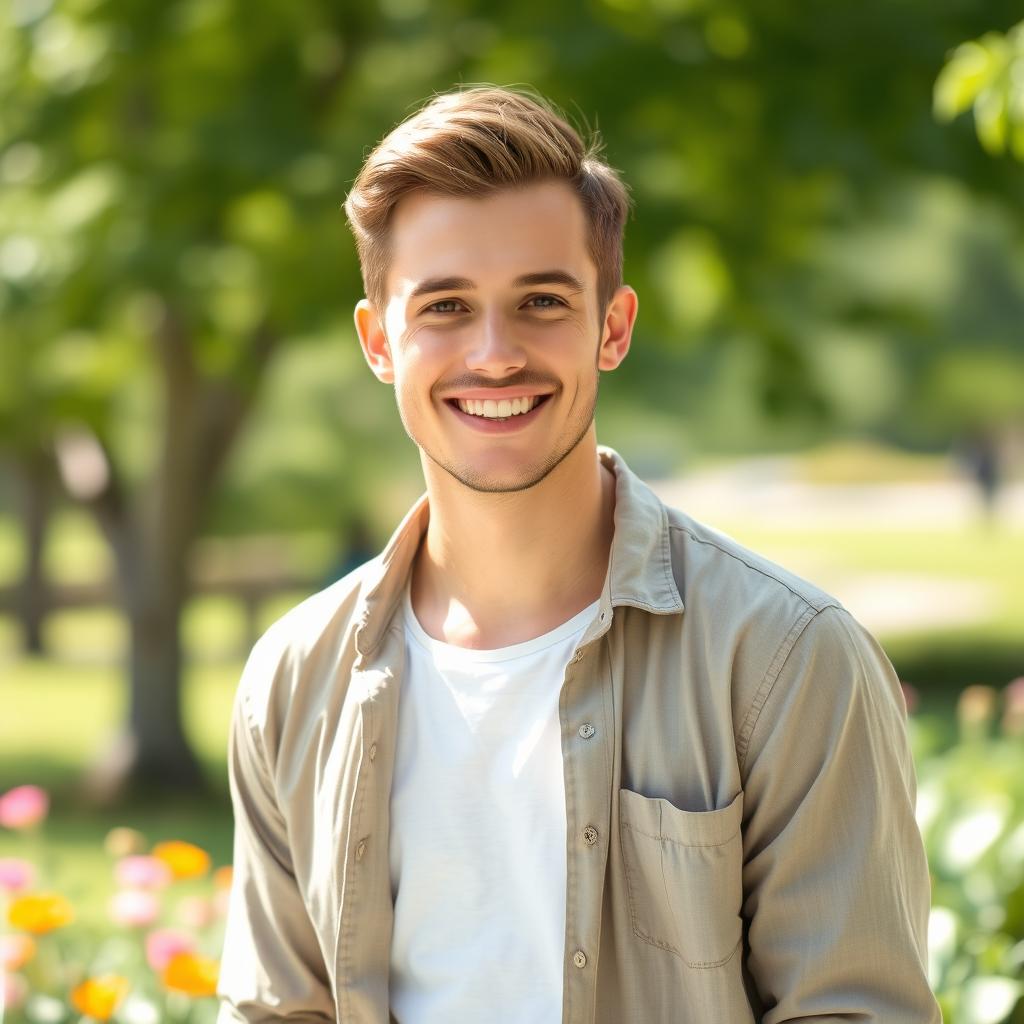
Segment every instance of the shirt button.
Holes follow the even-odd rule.
[[[361,861],[366,851],[367,844],[365,839],[361,839],[357,844],[355,852],[356,861]]]
[[[376,756],[377,750],[377,743],[372,743],[369,748],[368,752],[370,761],[374,761]]]
[[[578,664],[582,659],[584,655],[582,650],[578,650],[573,656],[571,660],[571,664]]]
[[[577,950],[573,956],[573,963],[577,968],[582,969],[587,965],[587,958],[583,951]]]
[[[592,738],[595,734],[596,731],[594,726],[590,723],[585,723],[579,727],[578,733],[581,738],[586,739]]]
[[[585,843],[590,846],[593,846],[598,840],[599,835],[597,829],[592,826],[587,826],[583,831],[582,836]]]

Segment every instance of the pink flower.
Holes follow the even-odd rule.
[[[5,1007],[7,1011],[15,1010],[24,1002],[28,994],[28,985],[25,978],[19,974],[2,971],[0,975],[0,1007]]]
[[[115,877],[118,884],[124,888],[141,889],[153,889],[162,888],[170,884],[173,876],[167,864],[155,857],[142,855],[123,857],[115,866]]]
[[[38,824],[45,819],[49,808],[49,799],[47,793],[38,786],[24,785],[15,788],[0,796],[0,826],[12,829],[28,829]]]
[[[29,888],[34,884],[36,877],[36,871],[34,865],[25,860],[14,858],[1,858],[0,863],[0,888],[9,892],[15,892]]]
[[[9,972],[16,971],[33,959],[36,952],[36,942],[31,936],[23,934],[12,934],[10,935],[0,935],[0,967]]]
[[[211,901],[200,896],[191,896],[182,899],[177,908],[177,915],[182,924],[192,929],[201,930],[210,924],[214,919],[214,908]]]
[[[156,895],[150,891],[126,889],[118,892],[112,897],[108,908],[111,919],[117,924],[127,927],[142,927],[152,925],[160,914],[160,904]]]
[[[215,892],[212,901],[214,910],[217,917],[222,918],[226,917],[228,912],[230,900],[230,890],[226,889],[220,889]]]
[[[900,684],[903,694],[908,714],[914,714],[919,704],[919,694],[916,688],[912,685],[902,681]]]
[[[147,960],[152,968],[157,971],[162,971],[170,962],[173,957],[180,953],[190,953],[195,951],[196,943],[195,938],[188,933],[175,929],[166,928],[155,930],[147,935],[145,944]]]
[[[1018,737],[1024,735],[1024,675],[1011,681],[1006,687],[1003,693],[1004,707],[1002,722],[1002,728],[1005,735],[1013,737]]]

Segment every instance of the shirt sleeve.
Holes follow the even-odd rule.
[[[748,967],[764,1007],[763,1024],[859,1022],[941,1024],[941,1013],[928,984],[926,939],[931,885],[922,840],[915,819],[916,778],[906,730],[906,710],[896,673],[876,641],[844,609],[831,606],[810,615],[776,660],[782,666],[760,688],[761,710],[742,764],[747,818],[744,830],[743,915],[748,927]]]
[[[261,738],[249,715],[247,676],[258,669],[260,658],[255,650],[246,668],[233,709],[228,747],[230,787],[234,817],[233,877],[217,993],[221,1000],[217,1024],[334,1021],[336,1012],[321,950],[293,870],[285,821],[280,811]]]

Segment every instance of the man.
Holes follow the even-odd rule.
[[[221,977],[222,1021],[465,1022],[865,1022],[928,1024],[942,1019],[925,978],[928,872],[914,816],[915,783],[899,683],[879,646],[833,598],[679,512],[663,506],[611,449],[598,449],[593,418],[600,378],[628,354],[638,298],[621,280],[622,236],[629,196],[615,174],[545,102],[506,89],[475,87],[440,96],[390,134],[369,156],[345,204],[359,249],[366,294],[354,312],[359,341],[374,376],[393,389],[404,428],[419,448],[427,490],[381,555],[285,616],[256,646],[242,678],[232,724],[230,764],[236,822],[235,875]]]

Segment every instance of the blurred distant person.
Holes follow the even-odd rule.
[[[520,92],[475,86],[436,97],[371,152],[346,201],[367,291],[354,312],[360,344],[374,376],[394,390],[400,419],[419,449],[427,490],[380,555],[286,615],[255,646],[241,681],[233,721],[229,763],[235,815],[235,872],[220,981],[221,1021],[331,1021],[353,1024],[622,1024],[832,1021],[933,1024],[942,1018],[925,976],[930,877],[914,813],[916,784],[899,681],[879,646],[834,598],[658,500],[612,449],[597,446],[594,419],[600,375],[617,369],[629,349],[639,301],[620,275],[628,193],[614,170],[545,102]]]
[[[957,447],[956,452],[958,459],[964,470],[978,490],[986,523],[991,524],[995,517],[995,506],[1001,481],[1001,465],[998,439],[994,431],[977,429],[968,434]]]

